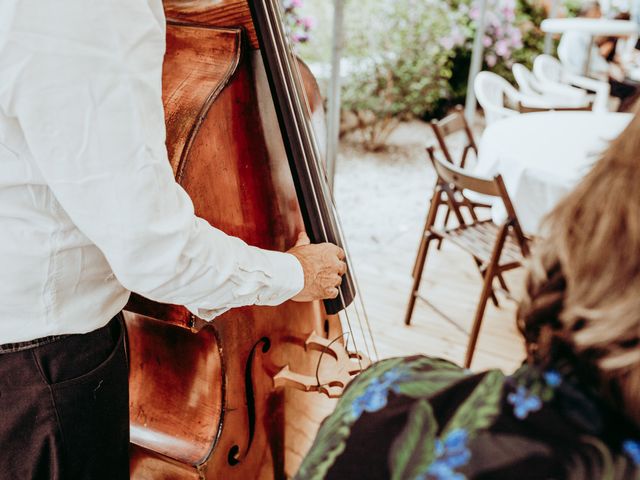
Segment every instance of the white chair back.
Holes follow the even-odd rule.
[[[590,103],[587,93],[583,90],[573,87],[569,85],[556,82],[541,82],[528,68],[521,64],[517,63],[512,66],[512,72],[518,84],[521,94],[533,98],[537,98],[548,103],[550,108],[588,108]]]
[[[561,83],[563,80],[563,71],[564,69],[561,62],[556,58],[546,54],[540,54],[534,61],[533,71],[536,78],[543,82],[556,83]]]
[[[507,81],[495,73],[483,71],[478,74],[474,81],[474,91],[477,99],[484,111],[485,119],[488,125],[502,118],[520,113],[505,106],[505,98],[508,98],[517,103],[518,99],[518,91]]]
[[[538,82],[533,73],[525,66],[519,63],[515,63],[512,67],[512,72],[517,83],[521,93],[525,95],[530,95],[534,96],[542,93],[542,90],[538,84]]]
[[[579,75],[574,74],[565,69],[561,61],[549,55],[543,54],[535,58],[533,70],[535,76],[539,81],[542,86],[554,88],[559,84],[582,89],[585,93],[594,91],[592,111],[599,112],[607,111],[610,92],[610,86],[608,82],[602,81]]]

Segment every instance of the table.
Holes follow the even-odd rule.
[[[638,33],[639,27],[635,22],[627,20],[612,20],[600,18],[557,18],[553,19],[546,19],[541,22],[541,30],[546,33],[560,34],[569,31],[580,31],[588,33],[594,36],[619,36],[630,35]]]
[[[555,18],[543,20],[541,24],[541,30],[546,33],[561,34],[570,31],[578,31],[587,33],[592,37],[588,49],[587,63],[585,67],[584,75],[588,75],[590,66],[591,52],[593,45],[593,39],[597,36],[610,36],[619,37],[637,34],[640,28],[635,22],[626,20],[612,20],[600,18]]]
[[[567,112],[539,112],[519,115],[502,119],[488,126],[480,140],[478,162],[473,173],[486,177],[495,176],[498,172],[502,175],[523,228],[528,234],[539,233],[541,220],[580,180],[590,169],[609,142],[619,135],[632,118],[632,114],[622,113]],[[493,220],[497,223],[503,222],[507,215],[500,201],[492,209]]]

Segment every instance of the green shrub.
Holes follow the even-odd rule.
[[[449,4],[440,0],[406,0],[377,8],[370,17],[361,9],[357,18],[358,25],[349,24],[345,56],[346,81],[343,87],[343,108],[356,113],[367,147],[374,150],[381,148],[399,120],[420,116],[437,107],[442,98],[449,97],[450,53],[441,47],[439,40],[448,33]],[[355,2],[351,2],[348,8],[354,8]]]
[[[410,118],[430,118],[442,116],[453,105],[464,102],[478,11],[476,0],[346,0],[345,25],[345,46],[343,66],[343,110],[351,128],[357,128],[363,132],[366,147],[374,150],[381,148],[399,121]],[[533,60],[543,49],[544,35],[538,28],[545,14],[538,0],[489,0],[486,24],[484,69],[491,70],[511,80],[511,64],[519,62],[531,67]],[[326,67],[330,59],[332,2],[325,0],[306,0],[301,13],[313,16],[323,28],[315,28],[310,42],[299,45],[299,51],[307,61]]]

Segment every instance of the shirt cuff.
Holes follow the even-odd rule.
[[[272,265],[271,274],[271,286],[269,294],[260,294],[257,299],[256,305],[265,305],[272,306],[279,305],[292,298],[300,292],[304,287],[304,274],[302,266],[297,258],[292,254],[273,251],[263,251],[266,257]]]
[[[297,295],[304,288],[304,272],[302,266],[296,257],[292,254],[260,249],[255,247],[248,247],[249,258],[245,258],[238,266],[239,271],[244,272],[235,279],[250,287],[257,288],[253,296],[240,295],[237,299],[237,303],[229,305],[222,305],[218,308],[211,306],[186,305],[187,310],[205,321],[210,321],[234,307],[249,305],[277,306]],[[249,268],[243,265],[244,261],[253,267]],[[258,284],[263,284],[259,288]]]

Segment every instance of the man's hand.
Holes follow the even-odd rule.
[[[302,266],[304,274],[304,289],[293,298],[294,301],[303,302],[326,299],[332,299],[337,297],[339,293],[338,288],[342,282],[342,277],[346,272],[347,268],[344,251],[335,245],[329,243],[317,244],[311,244],[305,232],[299,234],[296,245],[288,251],[298,259]]]

